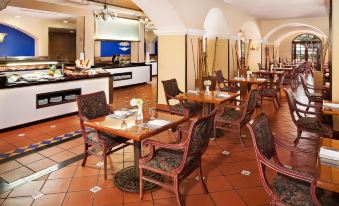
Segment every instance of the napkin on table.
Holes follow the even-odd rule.
[[[339,109],[339,104],[335,103],[323,103],[323,107],[326,108],[335,109]]]
[[[218,98],[227,98],[231,96],[228,94],[224,94],[222,93],[215,96]]]
[[[337,150],[325,147],[321,147],[320,149],[319,156],[322,158],[330,159],[335,160],[339,160],[339,150]]]
[[[152,120],[147,123],[149,125],[156,127],[161,127],[166,125],[170,123],[170,122],[166,120],[156,119],[154,120]]]
[[[197,96],[198,92],[194,90],[188,90],[187,93],[192,94],[196,94]]]
[[[265,81],[267,79],[263,78],[257,78],[258,81]]]

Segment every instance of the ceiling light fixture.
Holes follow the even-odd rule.
[[[15,18],[21,18],[21,16],[15,16]]]
[[[68,21],[66,20],[64,20],[63,23],[68,23]]]
[[[139,22],[145,25],[146,29],[147,28],[154,26],[154,23],[147,17],[139,17]]]
[[[7,34],[5,33],[0,33],[0,43],[4,43],[3,42],[5,38],[6,35],[7,37]]]
[[[243,30],[239,30],[238,35],[240,37],[244,36],[243,32],[241,31]]]
[[[6,8],[10,1],[11,0],[0,0],[0,11]]]
[[[94,11],[93,14],[96,19],[101,19],[105,21],[109,18],[111,18],[113,21],[116,17],[117,19],[117,13],[115,12],[109,11],[107,4],[107,1],[105,1],[104,6],[104,8],[98,11]]]

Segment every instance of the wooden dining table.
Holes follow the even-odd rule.
[[[318,154],[318,157],[316,167],[316,186],[323,189],[339,193],[339,163],[338,165],[332,164],[330,164],[322,160]],[[337,140],[326,138],[321,138],[320,141],[320,147],[325,147],[334,149],[339,150],[339,140]]]
[[[334,115],[339,116],[339,108],[330,108],[323,105],[325,104],[326,106],[326,103],[333,104],[338,104],[339,106],[339,102],[337,101],[332,101],[324,100],[322,106],[322,113],[326,115]]]
[[[255,78],[249,77],[247,78],[237,78],[229,79],[229,82],[234,83],[240,83],[241,88],[240,91],[240,95],[245,95],[251,90],[252,86],[256,88],[258,88],[260,84],[261,85],[267,82],[270,82],[270,79],[263,78],[259,78],[253,77]]]
[[[111,115],[90,120],[84,122],[85,127],[93,128],[99,131],[123,137],[128,139],[133,140],[134,152],[134,166],[124,168],[115,174],[114,178],[114,182],[116,187],[124,191],[131,192],[139,192],[139,159],[141,156],[141,141],[151,137],[165,131],[175,127],[187,121],[189,119],[185,117],[162,112],[156,112],[154,118],[161,120],[165,120],[170,122],[164,126],[154,127],[147,124],[150,120],[149,115],[145,115],[143,120],[136,120],[136,116],[132,115],[124,119],[116,118]],[[150,190],[157,188],[158,186],[152,183],[146,182],[143,185],[145,191]],[[161,180],[161,175],[153,173],[149,171],[145,171],[143,175],[149,176],[156,179]]]
[[[213,105],[219,105],[223,104],[228,101],[232,100],[239,96],[239,93],[227,92],[216,91],[212,91],[208,94],[207,95],[205,91],[200,92],[196,94],[192,93],[182,93],[174,97],[176,98],[174,99],[191,101],[203,103],[203,115],[206,116],[210,113],[211,107]],[[227,95],[227,97],[223,97],[220,95]]]
[[[281,75],[285,73],[284,71],[267,70],[266,70],[261,70],[257,71],[251,73],[258,75],[256,76],[259,77],[257,76],[265,78],[268,77],[270,79],[270,83],[271,81],[272,83],[277,75]]]

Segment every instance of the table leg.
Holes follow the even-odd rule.
[[[210,112],[211,107],[210,103],[208,103],[204,102],[203,105],[203,116],[207,116],[211,111]]]
[[[139,141],[134,141],[134,166],[127,167],[121,170],[115,174],[114,179],[114,183],[116,187],[123,191],[130,192],[135,192],[135,193],[139,192],[139,160],[141,156],[141,142]],[[143,175],[159,181],[161,181],[163,177],[159,174],[146,170],[143,170]],[[158,185],[148,182],[144,181],[143,183],[144,191],[148,191],[153,190],[159,187]]]
[[[135,141],[133,142],[134,146],[134,172],[136,177],[139,177],[139,160],[141,156],[141,142],[139,141]]]

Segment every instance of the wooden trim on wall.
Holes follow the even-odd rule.
[[[230,78],[230,57],[229,59],[230,55],[230,41],[228,38],[228,53],[227,51],[228,55],[227,59],[228,57],[228,81]]]
[[[187,48],[188,37],[186,33],[185,38],[185,92],[187,92],[187,87],[188,77],[187,72],[188,74],[188,67],[187,69],[188,63],[187,58],[188,54],[187,56],[188,49]]]
[[[332,100],[332,84],[333,86],[332,79],[332,51],[333,53],[332,49],[333,41],[332,43],[333,33],[333,24],[332,20],[333,4],[333,0],[330,0],[330,4],[329,19],[329,46],[328,51],[329,49],[328,58],[328,65],[330,81],[330,90],[329,92],[330,100]]]

